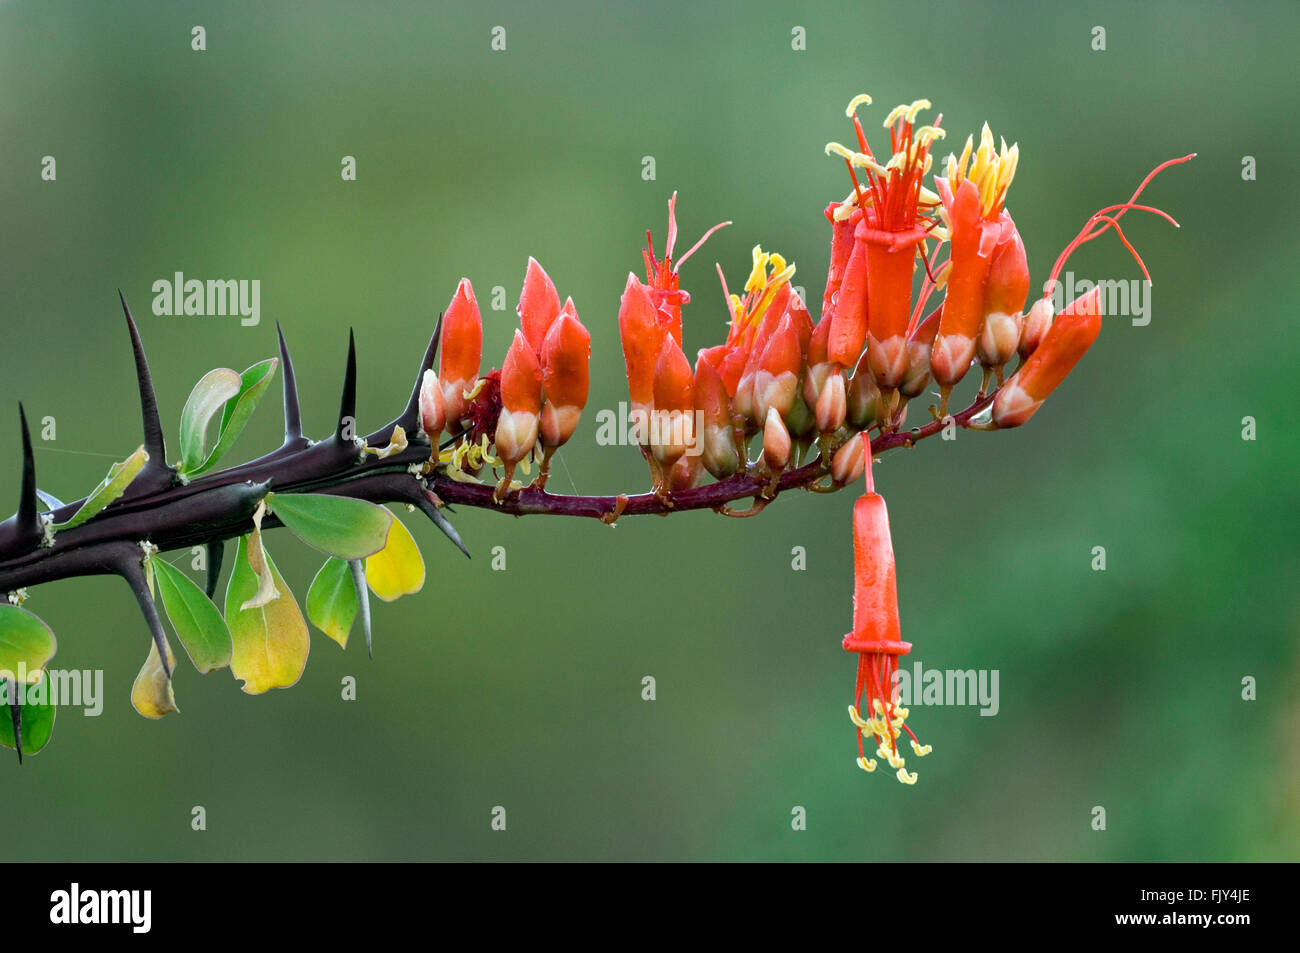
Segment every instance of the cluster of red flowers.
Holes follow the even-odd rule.
[[[1041,297],[1025,310],[1031,282],[1026,251],[1006,201],[1020,155],[1017,145],[997,144],[986,124],[926,187],[934,144],[945,136],[940,121],[918,124],[928,100],[898,106],[888,114],[889,154],[883,163],[873,154],[856,111],[871,100],[859,95],[848,106],[857,148],[830,142],[825,151],[844,159],[853,185],[847,197],[825,207],[831,230],[830,264],[818,323],[790,284],[795,266],[756,245],[743,293],[731,294],[718,268],[731,322],[725,342],[699,351],[693,367],[683,351],[682,314],[690,296],[680,287],[679,268],[723,222],[676,260],[676,194],[669,203],[668,233],[662,260],[649,240],[644,255],[645,279],[629,274],[618,315],[636,440],[650,468],[654,491],[670,507],[673,492],[694,487],[708,474],[721,481],[738,474],[766,476],[765,502],[781,475],[815,445],[834,489],[866,473],[867,491],[854,510],[855,588],[854,628],[842,645],[859,656],[856,695],[849,714],[858,731],[859,766],[872,772],[878,763],[864,754],[863,732],[875,736],[878,751],[905,784],[915,782],[896,746],[908,713],[897,704],[893,682],[898,656],[911,649],[900,637],[893,553],[884,501],[872,488],[869,431],[888,435],[904,425],[908,404],[934,380],[940,392],[932,417],[946,423],[951,392],[977,363],[984,372],[978,395],[960,422],[975,429],[1010,428],[1027,422],[1088,349],[1100,331],[1100,294],[1096,288],[1053,315],[1051,289],[1071,252],[1112,228],[1145,269],[1118,222],[1128,210],[1166,214],[1136,201],[1158,171],[1190,156],[1157,166],[1128,201],[1096,212],[1057,259]],[[530,258],[518,307],[520,325],[500,370],[480,376],[482,321],[469,281],[462,280],[444,318],[439,373],[427,372],[421,394],[422,427],[435,446],[444,428],[456,439],[430,462],[456,479],[474,479],[486,464],[503,469],[495,499],[513,491],[516,466],[528,473],[534,455],[541,461],[536,484],[544,486],[552,454],[572,436],[587,400],[590,339],[570,299],[562,305],[550,277]],[[749,442],[762,433],[762,456],[750,462]],[[1021,362],[1009,378],[1004,367],[1017,354]],[[926,316],[926,304],[940,292],[939,304]],[[911,738],[917,756],[930,750]]]
[[[485,464],[502,467],[503,475],[497,489],[497,499],[516,486],[512,481],[517,466],[528,472],[534,455],[540,458],[538,482],[544,485],[553,453],[574,434],[588,398],[590,335],[581,322],[571,297],[561,305],[556,287],[540,264],[530,257],[517,310],[521,322],[501,368],[481,378],[482,318],[470,281],[463,277],[442,319],[439,372],[426,371],[420,391],[421,428],[435,448],[444,429],[459,439],[437,458],[451,477],[471,479]]]
[[[879,751],[905,784],[915,782],[896,746],[908,713],[897,704],[892,684],[898,657],[911,647],[900,639],[892,548],[884,502],[872,489],[866,432],[891,433],[903,426],[909,401],[923,394],[933,376],[940,390],[934,419],[946,422],[951,391],[978,362],[984,378],[972,409],[987,410],[987,420],[968,414],[962,425],[983,429],[1010,428],[1027,422],[1088,349],[1100,330],[1100,295],[1097,288],[1052,315],[1051,290],[1067,257],[1080,245],[1113,228],[1132,252],[1118,221],[1130,209],[1166,214],[1136,201],[1161,165],[1147,177],[1130,200],[1094,214],[1057,260],[1041,297],[1025,310],[1031,281],[1025,247],[1005,201],[1019,160],[1018,146],[996,145],[987,124],[976,142],[969,136],[960,156],[950,155],[933,191],[923,184],[932,167],[931,147],[945,135],[940,123],[917,124],[928,100],[898,106],[886,116],[890,151],[883,163],[873,154],[856,111],[871,98],[859,95],[849,103],[857,149],[831,142],[825,150],[845,159],[853,187],[848,196],[824,209],[832,230],[830,265],[818,323],[789,283],[795,267],[756,246],[743,296],[726,292],[731,323],[725,343],[699,351],[693,372],[681,346],[682,306],[687,300],[671,257],[676,228],[672,202],[665,260],[646,252],[647,280],[629,275],[618,318],[639,443],[660,495],[697,485],[704,470],[720,480],[756,466],[774,482],[816,442],[833,484],[841,487],[866,470],[869,490],[855,506],[855,626],[842,645],[860,656],[855,701],[849,712],[858,732],[860,767],[871,772],[877,764],[862,751],[863,730],[875,736]],[[751,466],[747,447],[755,434],[762,433],[762,458]],[[1004,383],[1005,365],[1018,354],[1021,364]],[[923,317],[926,304],[941,291],[939,306]],[[994,378],[998,388],[990,403],[985,394]],[[912,739],[917,756],[930,751]]]

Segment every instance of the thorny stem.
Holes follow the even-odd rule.
[[[418,428],[418,382],[437,354],[438,328],[425,354],[407,408],[393,422],[364,438],[347,440],[342,422],[331,438],[315,444],[302,436],[293,366],[281,334],[279,344],[284,374],[285,444],[253,461],[183,483],[166,464],[150,376],[133,319],[125,312],[134,354],[150,463],[125,494],[88,523],[57,533],[51,546],[40,541],[45,534],[35,515],[35,481],[30,439],[24,436],[24,480],[18,513],[0,525],[0,595],[29,586],[80,575],[113,574],[123,577],[140,597],[142,542],[146,540],[163,552],[205,545],[219,567],[223,542],[253,531],[252,511],[269,490],[345,495],[374,502],[404,504],[420,509],[468,556],[466,549],[442,510],[445,503],[475,507],[516,515],[587,516],[610,524],[625,515],[656,515],[705,509],[732,516],[755,515],[783,491],[812,488],[829,473],[823,458],[784,472],[775,480],[755,466],[722,481],[684,491],[602,496],[558,495],[536,484],[507,494],[498,504],[491,484],[457,482],[439,472],[423,477],[410,472],[430,459],[431,447]],[[945,424],[938,420],[912,430],[881,433],[870,443],[874,456],[938,433]],[[339,418],[350,418],[355,410],[356,380],[355,346],[350,336]],[[385,446],[398,424],[408,433],[409,447],[380,461],[360,448]],[[991,403],[997,392],[983,396],[952,420],[964,428]],[[45,516],[55,522],[67,519],[80,504],[79,500]],[[748,498],[755,500],[750,509],[733,510],[729,504]],[[270,514],[263,528],[281,525]]]

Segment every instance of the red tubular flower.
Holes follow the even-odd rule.
[[[655,368],[666,333],[657,320],[655,307],[647,289],[634,274],[629,274],[622,299],[618,318],[632,410],[642,421],[646,421],[654,401]]]
[[[984,321],[978,342],[977,355],[982,365],[997,372],[999,384],[1003,367],[1017,351],[1025,320],[1023,312],[1029,289],[1030,277],[1026,253],[1022,240],[1009,214],[1003,211],[1003,235],[993,253],[986,283],[984,306]]]
[[[1029,420],[1047,397],[1053,392],[1093,343],[1101,328],[1100,289],[1095,288],[1068,305],[1056,319],[1044,336],[1041,344],[999,391],[992,408],[992,421],[999,429],[1020,426]]]
[[[938,205],[938,197],[923,188],[922,181],[930,166],[929,148],[933,141],[943,135],[938,118],[933,126],[915,126],[919,111],[931,107],[925,99],[894,108],[883,124],[890,132],[891,157],[883,167],[872,155],[856,113],[858,105],[872,101],[866,95],[852,99],[846,112],[853,120],[860,151],[853,151],[837,143],[828,144],[826,152],[840,155],[848,164],[855,191],[834,215],[846,218],[856,206],[863,214],[855,230],[855,242],[865,248],[867,280],[867,333],[868,363],[879,387],[892,393],[901,384],[908,367],[906,340],[911,318],[912,276],[918,251],[924,256],[923,242],[937,222],[924,214]],[[859,182],[855,169],[865,170],[866,188]],[[841,287],[841,300],[847,290]]]
[[[729,397],[722,379],[715,367],[708,361],[702,350],[696,364],[693,395],[694,408],[702,429],[700,434],[702,463],[709,473],[718,479],[725,479],[740,470],[741,460],[732,422]]]
[[[495,433],[495,445],[505,469],[505,475],[497,491],[498,500],[509,486],[516,464],[529,455],[537,440],[542,398],[542,372],[535,353],[521,330],[516,331],[501,370],[501,410]]]
[[[579,319],[570,298],[547,333],[542,350],[543,379],[545,396],[540,418],[540,440],[548,456],[571,437],[577,426],[588,398],[589,382],[590,335]]]
[[[867,773],[877,768],[876,759],[866,757],[863,741],[864,731],[874,736],[879,757],[887,761],[901,783],[914,784],[918,776],[905,770],[905,759],[899,754],[897,742],[903,730],[910,736],[914,752],[919,758],[931,752],[930,746],[921,746],[905,723],[909,711],[897,705],[894,679],[899,657],[912,649],[910,643],[902,641],[897,600],[895,563],[885,500],[874,492],[870,462],[865,465],[866,493],[856,501],[854,511],[854,628],[841,642],[846,651],[859,653],[854,702],[847,710],[857,730],[859,755],[857,763]],[[864,433],[864,456],[870,457],[869,441]],[[864,697],[867,702],[868,717],[862,716]]]
[[[767,341],[753,377],[753,406],[755,419],[767,419],[769,409],[775,409],[778,415],[784,418],[788,416],[796,396],[802,358],[792,316],[788,314],[781,319],[778,327]]]
[[[675,463],[694,445],[693,410],[694,375],[687,359],[671,335],[665,334],[656,364],[653,385],[653,407],[649,431],[649,447],[662,472],[656,483],[658,489],[664,486],[664,479]]]
[[[827,354],[831,361],[843,367],[854,365],[861,354],[868,338],[868,282],[867,243],[857,241],[848,260],[831,317],[827,347]]]
[[[731,316],[726,358],[718,368],[732,395],[734,410],[748,421],[751,433],[763,423],[755,413],[753,399],[753,382],[769,340],[786,314],[792,300],[792,291],[789,282],[796,269],[779,254],[763,252],[760,245],[753,248],[753,267],[746,283],[744,297],[728,293],[725,280],[719,271]],[[729,381],[737,364],[743,367],[733,390]]]
[[[482,345],[482,321],[471,283],[468,278],[462,278],[444,315],[441,336],[438,378],[442,386],[447,427],[453,435],[461,432],[463,420],[469,408],[469,399],[464,395],[475,387],[479,375]]]
[[[942,317],[931,354],[932,371],[941,388],[940,414],[946,413],[947,401],[952,389],[970,368],[990,305],[999,310],[1013,300],[1018,277],[1007,258],[995,278],[991,265],[1010,244],[1012,253],[1019,239],[1009,214],[1003,208],[1018,162],[1018,146],[996,148],[987,122],[982,129],[979,149],[973,149],[973,138],[969,136],[960,158],[948,156],[946,177],[935,180],[949,226],[950,256]],[[1018,314],[1024,302],[1024,294],[1005,319]],[[1027,266],[1023,272],[1025,293],[1028,287]]]
[[[517,310],[524,335],[536,355],[542,355],[546,335],[561,310],[560,300],[555,286],[546,271],[534,258],[530,256]]]

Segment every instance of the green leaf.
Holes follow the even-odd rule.
[[[258,608],[240,609],[243,604],[253,598],[258,589],[258,578],[248,561],[248,537],[240,538],[225,599],[226,621],[234,643],[230,666],[233,675],[244,682],[243,689],[248,694],[260,694],[272,688],[291,686],[297,682],[305,668],[310,646],[307,625],[293,596],[268,554],[263,554],[279,593],[278,597]]]
[[[266,496],[267,507],[292,532],[309,545],[327,554],[347,560],[365,558],[381,550],[386,544],[393,517],[385,508],[365,501],[339,496],[298,494],[282,495],[271,493]]]
[[[142,445],[127,459],[112,466],[104,479],[86,499],[80,508],[65,522],[52,525],[54,530],[64,530],[85,523],[121,496],[149,460],[149,456]]]
[[[188,474],[206,462],[209,452],[207,433],[211,419],[224,409],[228,402],[239,394],[242,388],[241,374],[227,368],[218,368],[207,373],[194,387],[182,411],[180,426],[180,443],[182,454],[180,472]]]
[[[57,643],[52,631],[39,617],[24,609],[0,602],[0,677],[18,680],[31,684],[40,680],[42,670],[56,652]]]
[[[211,469],[230,448],[241,433],[271,383],[279,363],[279,358],[271,358],[246,369],[240,376],[240,386],[238,394],[226,402],[218,430],[216,445],[206,459],[195,469],[187,472],[187,476],[197,476]]]
[[[150,562],[167,616],[184,648],[198,671],[204,674],[229,665],[232,653],[231,636],[217,607],[208,599],[203,590],[179,570],[159,558],[151,558]]]
[[[321,568],[312,583],[306,600],[308,617],[314,625],[345,649],[358,608],[357,592],[348,562],[331,556]]]
[[[47,700],[48,693],[39,686],[18,686],[17,690],[20,694],[19,714],[23,756],[35,754],[44,748],[50,739],[56,715],[56,707]],[[12,715],[9,705],[8,685],[0,682],[0,744],[11,749],[16,748]]]

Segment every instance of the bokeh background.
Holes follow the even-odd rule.
[[[1131,216],[1127,226],[1156,279],[1150,326],[1111,318],[1087,360],[1025,429],[928,443],[884,458],[877,479],[891,506],[905,631],[925,667],[1000,670],[1000,712],[914,706],[911,723],[934,748],[914,789],[858,771],[847,717],[855,662],[838,647],[850,618],[852,496],[789,495],[752,522],[699,514],[601,524],[459,511],[471,562],[420,525],[430,577],[423,594],[376,608],[374,661],[357,638],[346,653],[316,632],[306,675],[294,689],[249,698],[224,671],[201,678],[183,662],[175,684],[182,714],[154,724],[134,714],[127,695],[149,640],[127,588],[112,578],[69,581],[34,591],[29,605],[59,633],[58,667],[105,671],[103,716],[62,712],[50,747],[21,767],[5,760],[0,855],[7,859],[1293,860],[1300,856],[1300,696],[1295,398],[1296,205],[1293,47],[1300,21],[1295,4],[1115,3],[740,4],[47,3],[0,1],[0,391],[58,424],[57,438],[37,450],[41,487],[75,499],[140,442],[130,360],[114,289],[135,305],[171,433],[191,384],[212,366],[244,367],[274,353],[277,319],[293,346],[309,429],[330,430],[349,326],[358,330],[361,428],[379,425],[400,405],[437,314],[466,274],[486,307],[493,285],[508,288],[508,310],[485,311],[487,360],[501,363],[528,254],[538,256],[593,333],[592,409],[553,478],[557,491],[635,492],[648,482],[635,450],[596,446],[594,412],[626,398],[616,324],[617,299],[650,227],[662,238],[668,194],[677,189],[684,241],[725,217],[736,221],[685,268],[687,353],[722,339],[725,318],[712,263],[742,284],[753,243],[784,252],[817,302],[829,253],[823,205],[847,191],[842,164],[822,156],[823,143],[850,135],[842,107],[858,91],[873,93],[870,129],[894,102],[930,97],[956,143],[986,119],[1023,154],[1011,199],[1037,280],[1094,209],[1123,199],[1157,161],[1196,150],[1196,162],[1166,172],[1146,194],[1184,226]],[[263,322],[152,316],[150,284],[178,270],[196,278],[260,278]],[[1091,243],[1070,266],[1082,278],[1136,276],[1118,241]],[[282,533],[269,546],[301,599],[320,559]],[[276,445],[280,411],[269,399],[236,449],[246,458]],[[17,498],[17,415],[5,414],[0,499]],[[358,181],[340,181],[341,156],[357,156]],[[358,701],[339,700],[344,675],[359,678]],[[208,831],[190,831],[192,806],[206,807]],[[57,157],[57,182],[40,180],[43,155]],[[493,806],[508,808],[508,831],[490,830]],[[193,25],[207,28],[207,52],[190,50]],[[1258,181],[1242,181],[1242,156],[1256,156]],[[641,700],[642,676],[656,677],[657,701]],[[1258,701],[1241,700],[1243,677],[1258,680]],[[1107,50],[1090,49],[1094,25],[1107,28]],[[1107,571],[1090,569],[1096,545],[1107,547]],[[489,50],[496,25],[506,27],[507,50]],[[793,807],[807,809],[807,831],[791,830]],[[806,28],[807,51],[791,50],[793,27]],[[791,570],[794,546],[806,547],[807,570]],[[1106,807],[1107,830],[1091,829],[1093,807]],[[1258,439],[1241,439],[1244,416],[1256,418]]]

